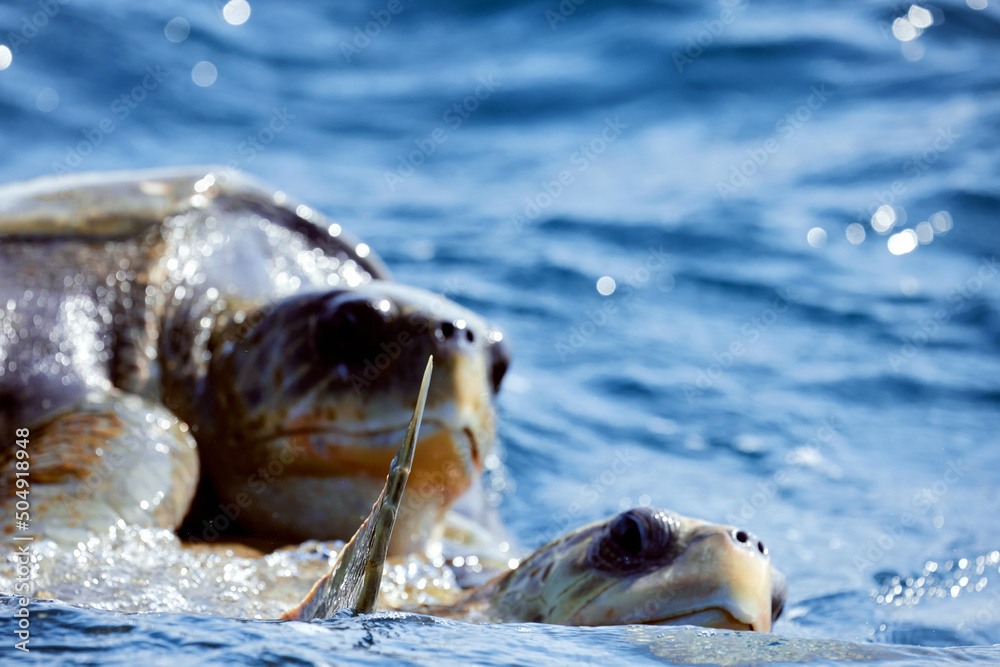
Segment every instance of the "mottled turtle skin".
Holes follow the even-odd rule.
[[[478,587],[439,596],[440,603],[411,605],[392,594],[378,604],[378,608],[411,611],[475,623],[529,622],[577,626],[638,625],[694,625],[724,629],[769,632],[782,611],[788,593],[783,575],[773,566],[767,549],[754,535],[731,526],[719,525],[654,508],[639,507],[577,529],[542,547],[519,563],[512,561],[501,573]],[[399,488],[402,465],[391,472],[382,500],[330,570],[298,604],[281,617],[292,621],[328,618],[343,610],[370,611],[375,608],[374,594],[362,595],[363,583],[382,575],[382,553],[375,547],[391,513],[392,488]]]
[[[537,550],[512,570],[463,595],[455,604],[427,612],[436,615],[485,622],[540,622],[576,626],[618,625],[622,624],[693,625],[726,629],[768,632],[781,613],[787,593],[784,577],[772,564],[768,550],[755,535],[734,527],[714,524],[656,508],[638,507],[577,529]]]
[[[438,604],[420,604],[411,610],[473,622],[527,622],[582,626],[599,626],[624,624],[697,625],[724,629],[768,632],[782,611],[787,593],[783,576],[771,564],[769,551],[755,535],[734,527],[717,525],[654,508],[638,507],[578,529],[546,545],[521,562],[508,561],[507,571],[447,602],[438,598]],[[283,613],[281,619],[305,621],[331,617],[341,612],[370,613],[378,608],[387,550],[410,473],[433,366],[432,358],[428,362],[408,431],[393,460],[381,495],[352,539],[343,546],[328,573],[318,581],[300,603]],[[409,596],[392,596],[398,603]]]
[[[137,526],[178,528],[197,492],[203,516],[189,524],[193,540],[212,542],[229,526],[279,542],[349,538],[372,507],[408,423],[424,366],[432,354],[436,368],[427,400],[420,443],[389,553],[418,551],[431,536],[445,509],[476,480],[495,435],[492,400],[509,361],[501,333],[475,314],[435,294],[395,283],[376,254],[319,213],[247,178],[209,167],[157,171],[83,174],[0,186],[0,492],[5,517],[13,517],[13,442],[16,428],[30,432],[31,532],[65,542],[106,529],[120,519]]]

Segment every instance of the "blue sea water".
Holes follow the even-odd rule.
[[[329,3],[251,1],[248,21],[231,26],[220,2],[17,1],[0,5],[0,66],[0,182],[56,173],[193,164],[229,164],[295,195],[355,232],[380,253],[401,281],[437,290],[497,321],[509,335],[516,356],[499,401],[507,474],[492,479],[508,529],[525,548],[626,507],[645,503],[747,528],[761,536],[789,581],[789,603],[774,630],[780,637],[939,647],[1000,644],[1000,275],[1000,11],[995,0],[937,1],[933,6],[875,2],[525,0],[507,3],[412,0]],[[622,628],[483,627],[392,615],[304,625],[170,615],[126,616],[41,602],[36,657],[116,664],[209,661],[335,663],[475,661],[483,664],[671,660]],[[900,651],[906,660],[1000,660],[995,649]],[[697,634],[658,633],[692,642]]]

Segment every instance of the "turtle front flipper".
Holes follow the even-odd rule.
[[[433,356],[426,366],[414,412],[405,437],[391,464],[385,487],[373,507],[372,511],[349,542],[345,545],[330,572],[319,581],[301,603],[280,618],[287,620],[310,620],[318,618],[328,618],[340,611],[348,610],[360,613],[370,613],[375,610],[385,561],[396,516],[411,467],[433,367]]]
[[[88,391],[80,402],[38,423],[19,426],[27,431],[26,446],[30,477],[30,522],[26,530],[35,535],[72,545],[95,534],[105,533],[120,520],[135,527],[172,529],[180,524],[188,508],[198,481],[199,465],[195,441],[187,432],[187,426],[165,408],[140,397],[114,389]],[[10,446],[0,451],[0,495],[4,516],[13,518],[17,484],[16,469],[13,460],[18,453]],[[4,523],[5,533],[15,531],[15,525]]]

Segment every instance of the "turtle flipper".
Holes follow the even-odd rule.
[[[31,533],[66,544],[75,544],[95,534],[105,533],[121,519],[135,527],[173,529],[181,523],[197,484],[199,465],[195,442],[182,422],[162,406],[116,389],[88,391],[78,402],[37,423],[26,423],[28,435],[24,449],[30,457]],[[13,521],[15,500],[15,449],[7,447],[0,449],[0,509]],[[4,532],[12,532],[15,526],[5,523]]]
[[[310,620],[318,618],[328,618],[340,611],[349,610],[361,613],[370,613],[375,610],[381,581],[383,568],[396,515],[411,468],[433,366],[433,356],[427,362],[415,409],[405,437],[391,464],[385,487],[373,507],[372,511],[349,542],[343,548],[337,560],[327,575],[320,579],[302,602],[280,618],[287,620]]]

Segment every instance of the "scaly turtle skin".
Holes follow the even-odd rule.
[[[421,549],[447,508],[481,473],[481,461],[494,441],[492,399],[508,362],[502,335],[473,313],[435,294],[394,283],[380,260],[339,227],[304,205],[292,205],[283,193],[209,167],[45,178],[0,187],[0,429],[0,490],[5,516],[14,517],[14,429],[30,430],[32,532],[64,542],[107,531],[119,518],[136,527],[177,528],[187,513],[199,481],[202,518],[190,531],[196,541],[213,541],[225,525],[237,522],[248,532],[286,542],[350,537],[370,510],[406,428],[426,359],[432,354],[438,366],[427,399],[422,440],[390,549],[393,554]]]
[[[787,592],[783,576],[771,566],[768,551],[754,535],[733,527],[717,525],[654,508],[635,508],[576,530],[539,549],[516,568],[467,594],[454,605],[426,612],[436,615],[486,622],[540,622],[579,626],[630,624],[692,625],[739,630],[770,631],[772,622],[780,615]]]
[[[782,610],[787,592],[783,576],[771,566],[768,550],[753,534],[732,527],[715,525],[654,508],[635,508],[576,530],[542,547],[512,570],[466,593],[451,605],[422,605],[415,610],[428,614],[476,622],[530,622],[582,626],[630,624],[695,625],[736,630],[769,631]],[[349,543],[344,546],[329,573],[320,579],[303,601],[281,617],[289,621],[328,618],[341,611],[368,613],[376,608],[380,580],[396,513],[407,479],[432,365],[430,361],[409,430],[392,465],[385,487],[369,516]]]
[[[229,184],[205,170],[80,176],[66,181],[48,179],[0,188],[0,426],[0,433],[30,430],[32,532],[63,543],[133,527],[175,528],[184,517],[198,481],[219,497],[219,517],[290,540],[352,537],[331,570],[286,618],[306,619],[374,608],[386,554],[412,552],[423,545],[449,503],[472,483],[494,435],[490,401],[508,361],[499,336],[475,315],[434,295],[392,283],[378,259],[308,208],[285,205],[285,197],[245,181]],[[541,549],[518,566],[449,604],[417,608],[425,613],[477,621],[527,621],[571,624],[688,623],[765,631],[780,611],[784,591],[764,549],[750,534],[654,510],[641,508],[577,530]],[[14,516],[14,452],[0,450],[0,488],[5,516]],[[417,389],[430,354],[438,370]],[[422,414],[424,438],[415,443]]]

